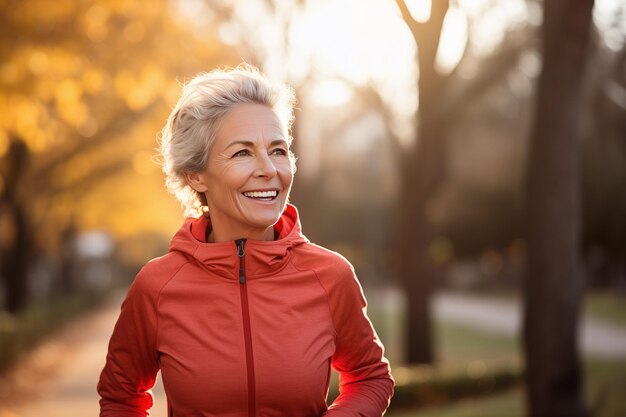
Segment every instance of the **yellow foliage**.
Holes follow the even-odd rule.
[[[22,137],[31,150],[36,151],[40,151],[45,148],[47,141],[47,137],[45,133],[39,126],[39,120],[41,112],[41,105],[21,95],[14,95],[9,97],[8,110],[8,121],[14,124],[5,127],[12,128],[18,135]]]
[[[133,167],[136,173],[143,175],[147,175],[155,173],[155,171],[158,171],[158,167],[152,159],[152,153],[145,151],[141,151],[136,153],[133,157]]]
[[[54,96],[56,91],[56,83],[53,79],[47,78],[40,78],[35,81],[34,90],[35,96],[46,102],[51,100]]]
[[[9,85],[16,84],[23,78],[23,74],[20,67],[17,62],[13,62],[9,61],[4,63],[0,69],[0,83],[3,85]]]
[[[182,211],[173,196],[167,194],[160,175],[145,176],[141,175],[125,175],[113,178],[103,183],[86,198],[81,206],[83,223],[80,225],[85,228],[105,228],[115,235],[124,238],[150,230],[159,230],[170,237],[182,223],[183,219]]]
[[[163,71],[157,66],[153,64],[149,64],[144,66],[139,75],[135,77],[129,70],[123,70],[118,73],[115,78],[115,85],[117,94],[125,100],[128,107],[133,110],[139,110],[145,107],[160,95],[166,83]]]
[[[89,94],[93,94],[101,91],[104,85],[104,76],[101,70],[96,68],[89,68],[83,73],[82,80],[82,87],[85,93]]]
[[[181,84],[178,81],[172,80],[166,84],[166,86],[163,90],[163,96],[166,102],[173,106],[178,100],[181,94],[182,90]]]
[[[72,126],[77,126],[83,124],[89,115],[89,111],[86,105],[81,101],[82,91],[78,82],[73,79],[66,79],[57,84],[55,94],[57,111],[63,120]]]
[[[70,51],[59,48],[55,48],[50,50],[48,54],[49,62],[49,71],[47,75],[55,79],[59,80],[67,77],[79,75],[85,66],[85,62],[83,57],[75,55]]]
[[[14,95],[10,97],[10,102],[11,106],[9,110],[13,113],[12,116],[14,119],[17,130],[24,130],[37,125],[38,107],[36,103],[21,95]]]
[[[139,21],[132,21],[127,24],[124,30],[124,36],[127,41],[133,43],[138,43],[143,40],[145,33],[145,27],[143,23]]]
[[[43,152],[48,147],[49,143],[49,137],[46,133],[39,129],[35,128],[29,131],[29,148],[34,152]]]
[[[97,133],[99,129],[99,125],[97,120],[93,117],[88,117],[83,123],[77,126],[77,132],[83,137],[88,138],[93,137]]]
[[[6,132],[11,131],[15,133],[21,137],[32,151],[41,151],[45,149],[49,141],[49,136],[43,128],[43,125],[48,119],[47,109],[38,102],[19,94],[13,94],[6,96],[0,95],[0,114],[0,149],[0,157],[5,154],[8,147],[8,141]]]
[[[75,217],[81,228],[106,228],[119,237],[147,231],[171,234],[179,227],[183,212],[175,199],[165,191],[159,167],[152,162],[157,134],[165,122],[169,109],[181,93],[178,81],[220,65],[236,65],[239,57],[220,44],[215,33],[208,32],[201,38],[194,36],[190,23],[179,16],[174,2],[167,0],[140,2],[133,0],[24,0],[3,6],[0,0],[0,24],[4,23],[16,42],[0,40],[0,159],[7,155],[9,136],[15,135],[25,142],[30,154],[20,193],[31,221],[41,224],[46,232],[37,234],[41,245],[53,248],[60,232],[69,219]],[[0,194],[6,184],[0,184]]]
[[[57,102],[62,104],[74,102],[80,100],[82,92],[78,84],[75,80],[71,79],[66,79],[57,84],[55,95]]]
[[[30,55],[28,64],[29,68],[33,74],[37,76],[40,75],[45,74],[48,69],[49,59],[48,61],[48,56],[46,52],[42,51],[34,50]]]
[[[117,73],[115,77],[114,81],[116,92],[119,96],[123,96],[126,92],[132,88],[134,84],[134,80],[132,75],[130,71],[123,69]]]
[[[83,22],[83,29],[90,40],[94,42],[102,42],[108,35],[107,23],[109,16],[109,9],[102,4],[96,3],[90,7],[84,15]]]
[[[19,10],[16,10],[13,17],[21,20],[25,24],[53,25],[66,20],[76,12],[76,2],[69,0],[57,0],[53,3],[45,0],[20,1]]]
[[[0,112],[0,129],[5,129],[3,130],[9,131],[12,124],[12,118],[8,111],[10,110],[9,103],[9,97],[0,92],[0,109],[3,109]]]

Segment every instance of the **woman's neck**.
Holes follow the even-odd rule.
[[[218,227],[217,229],[214,226],[208,234],[207,239],[207,243],[213,243],[229,241],[233,241],[239,239],[266,241],[270,241],[275,240],[275,235],[273,225],[263,230],[252,230],[237,232],[220,231]]]

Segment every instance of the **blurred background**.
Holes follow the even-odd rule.
[[[576,241],[563,237],[574,249],[574,274],[556,276],[547,294],[565,294],[564,325],[577,331],[582,403],[596,416],[626,416],[626,167],[626,3],[622,0],[570,1],[570,9],[593,5],[582,37],[568,38],[539,0],[343,0],[155,0],[149,3],[126,0],[0,0],[0,417],[97,415],[96,384],[122,296],[143,263],[167,251],[169,241],[184,219],[179,203],[165,191],[163,175],[154,160],[157,136],[186,81],[199,72],[246,62],[294,88],[298,98],[293,148],[298,167],[291,199],[300,211],[304,233],[310,240],[344,254],[354,265],[369,302],[368,312],[384,344],[398,385],[388,416],[523,416],[529,411],[522,325],[530,291],[528,230],[534,230],[532,174],[552,179],[551,172],[529,169],[544,114],[565,123],[573,134],[565,145],[577,159],[579,168],[564,175],[580,201]],[[544,105],[552,84],[539,82],[549,51],[579,51],[579,61],[553,59],[550,64],[565,77],[578,74],[569,90],[577,108]],[[158,386],[154,416],[165,416],[165,400]],[[572,160],[565,156],[547,163],[556,168]],[[546,254],[557,263],[563,261],[556,252]],[[541,46],[551,35],[552,49]]]

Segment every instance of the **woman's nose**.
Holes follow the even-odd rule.
[[[269,155],[263,153],[256,158],[256,163],[257,165],[255,169],[255,175],[259,177],[266,177],[271,178],[277,174],[277,170],[272,160]]]

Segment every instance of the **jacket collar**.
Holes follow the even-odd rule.
[[[270,241],[247,240],[245,246],[244,266],[247,278],[252,279],[269,275],[283,268],[290,256],[292,247],[309,241],[301,234],[301,227],[297,210],[294,205],[288,204],[274,227],[277,240]],[[173,238],[170,245],[170,252],[180,252],[194,259],[204,267],[222,276],[238,279],[239,267],[239,260],[235,241],[212,243],[205,242],[206,229],[210,226],[210,217],[206,215],[195,218],[188,218]]]

